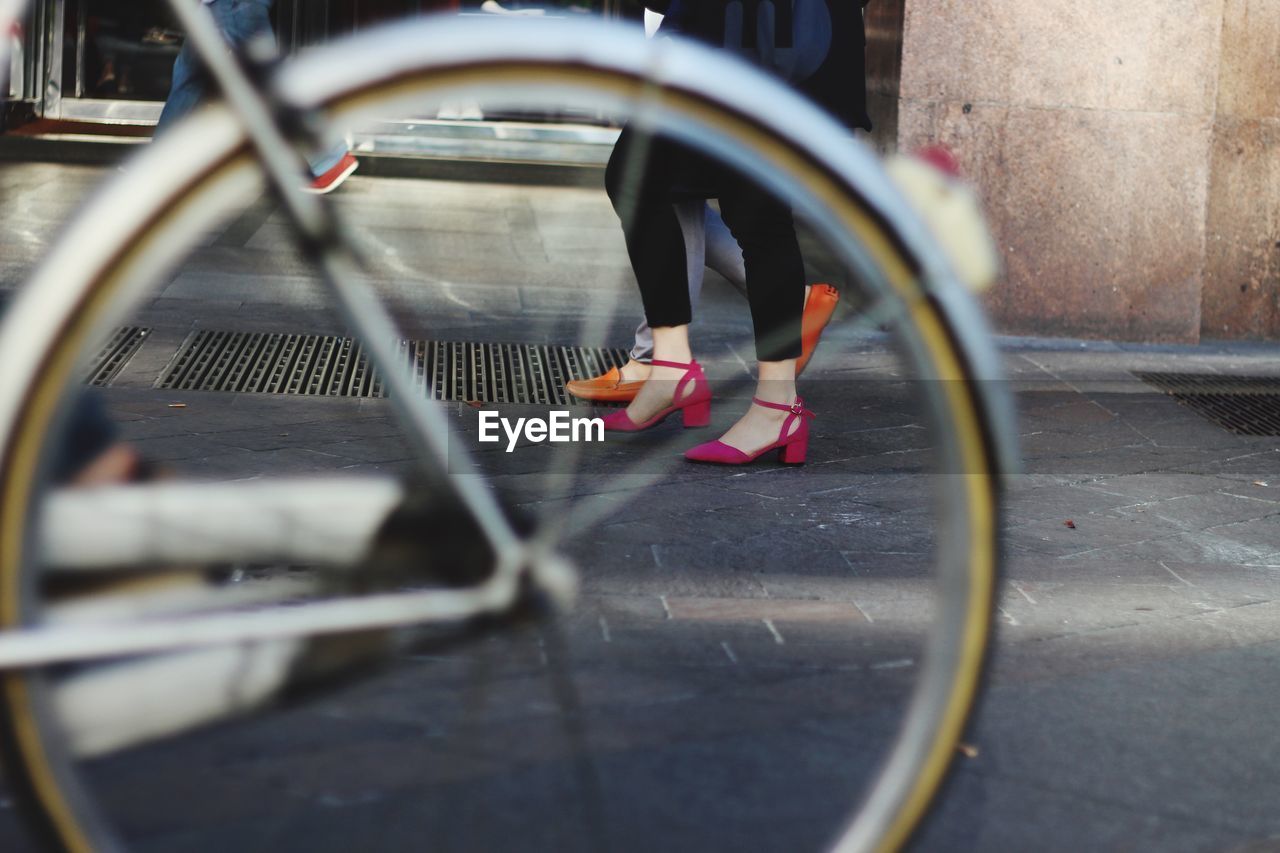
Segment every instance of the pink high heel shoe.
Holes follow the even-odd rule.
[[[787,405],[769,402],[753,397],[753,403],[766,408],[791,412],[781,427],[778,440],[752,454],[748,454],[719,440],[704,443],[686,451],[685,458],[691,461],[731,465],[749,464],[768,452],[777,449],[780,461],[785,464],[803,464],[806,459],[809,434],[809,421],[815,417],[813,412],[805,409],[802,398],[797,397],[793,404]],[[799,426],[793,434],[789,432],[798,418]]]
[[[632,420],[625,409],[614,412],[603,419],[604,429],[610,431],[633,432],[644,430],[656,425],[676,411],[682,411],[683,424],[686,428],[707,426],[710,419],[711,391],[701,366],[695,359],[688,364],[658,360],[651,361],[653,366],[684,368],[685,372],[677,383],[672,405],[659,412],[645,422],[638,424]],[[683,395],[689,383],[694,383],[693,389],[686,399]]]

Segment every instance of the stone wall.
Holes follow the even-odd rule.
[[[867,38],[867,85],[868,111],[873,123],[873,138],[878,147],[885,152],[897,147],[898,117],[902,62],[904,1],[900,0],[873,0],[865,9],[864,21]]]
[[[1207,252],[1202,311],[1202,333],[1205,337],[1230,338],[1280,337],[1280,0],[1229,0],[1225,3],[1215,129],[1212,151],[1207,234]]]
[[[1006,263],[1006,277],[987,299],[998,326],[1008,332],[1157,341],[1194,341],[1205,336],[1280,335],[1280,145],[1280,0],[977,0],[874,0],[868,10],[870,88],[880,144],[909,149],[938,141],[950,147],[983,195]],[[900,45],[889,34],[899,25]]]

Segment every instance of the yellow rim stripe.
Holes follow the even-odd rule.
[[[978,416],[961,365],[956,361],[950,344],[937,348],[947,336],[938,317],[928,305],[917,303],[914,317],[940,368],[940,378],[950,402],[954,424],[963,428],[958,433],[964,467],[962,472],[970,508],[970,585],[963,645],[950,699],[934,743],[910,793],[880,845],[882,851],[900,850],[919,823],[952,761],[978,687],[989,633],[996,565],[995,558],[996,513],[992,477],[970,473],[990,470]]]
[[[8,474],[0,485],[4,492],[0,504],[0,623],[4,628],[20,628],[22,541],[41,448],[64,388],[75,368],[77,357],[121,285],[128,280],[130,267],[148,254],[161,236],[157,227],[166,217],[195,203],[197,188],[208,185],[210,180],[248,159],[247,153],[223,161],[175,194],[173,200],[156,219],[150,220],[109,266],[99,271],[96,285],[87,288],[87,298],[69,317],[68,326],[52,346],[16,426]],[[94,848],[62,792],[41,737],[26,674],[9,673],[4,676],[5,697],[15,724],[15,733],[29,779],[63,845],[76,853],[90,853]]]

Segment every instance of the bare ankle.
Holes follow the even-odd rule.
[[[631,381],[643,380],[647,379],[651,371],[651,366],[647,363],[631,359],[620,370],[621,379]]]
[[[754,397],[767,402],[784,405],[789,405],[795,401],[797,393],[794,381],[774,380],[776,381],[762,381],[758,383]]]

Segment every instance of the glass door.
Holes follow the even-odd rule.
[[[157,121],[170,86],[173,65],[184,39],[165,0],[35,0],[25,62],[40,72],[22,81],[37,113],[47,119],[117,126],[112,132],[133,135]],[[486,114],[470,104],[450,104],[438,114],[384,124],[352,140],[359,154],[452,159],[515,160],[542,159],[573,164],[594,163],[606,158],[616,133],[603,114]],[[272,10],[276,35],[285,54],[293,54],[392,19],[421,14],[445,12],[467,15],[493,15],[539,8],[543,14],[526,18],[532,34],[541,18],[579,16],[642,19],[642,0],[278,0]]]

